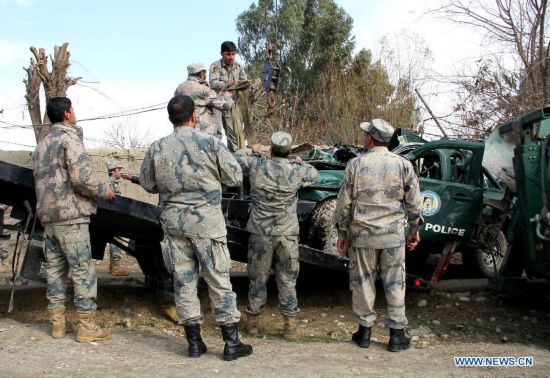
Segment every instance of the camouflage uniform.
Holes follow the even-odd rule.
[[[317,182],[318,170],[307,164],[294,164],[286,158],[274,157],[268,159],[252,156],[250,150],[241,150],[234,155],[243,168],[244,173],[250,177],[252,209],[246,229],[250,232],[248,258],[248,270],[250,282],[249,293],[249,302],[245,312],[252,314],[259,314],[265,305],[267,298],[266,286],[273,261],[274,263],[279,296],[279,310],[283,315],[292,316],[299,312],[295,286],[299,271],[298,248],[299,227],[296,210],[297,206],[297,190]],[[288,133],[275,133],[272,138],[272,145],[280,142],[277,138],[282,135],[288,137],[288,150],[290,150],[291,139]]]
[[[109,247],[110,259],[114,261],[120,260],[122,256],[122,251],[120,248],[113,244],[109,244]],[[111,187],[116,195],[122,195],[122,192],[120,188],[120,181],[115,179],[111,176],[109,176],[109,183]]]
[[[6,222],[9,217],[10,212],[11,214],[11,207],[6,205],[0,204],[0,214],[3,218],[4,226],[2,232],[0,232],[0,263],[6,263],[9,255],[9,245],[11,236],[11,232],[5,228]]]
[[[198,77],[190,75],[187,80],[179,85],[175,92],[175,95],[185,95],[191,97],[195,103],[196,125],[196,129],[214,136],[221,139],[223,130],[222,132],[221,118],[218,112],[226,110],[230,110],[232,102],[230,98],[218,96],[216,92],[209,88],[208,82],[199,79]]]
[[[211,64],[209,72],[209,78],[210,88],[218,93],[225,92],[224,96],[228,102],[233,102],[233,93],[230,91],[226,91],[228,82],[237,80],[240,81],[247,80],[247,76],[243,66],[236,62],[229,66],[221,59]],[[234,152],[238,150],[238,144],[237,137],[233,128],[231,109],[222,111],[223,125],[227,136],[228,146],[231,151]]]
[[[239,186],[242,182],[242,170],[228,150],[214,137],[194,130],[191,126],[181,126],[176,128],[172,134],[153,143],[146,154],[141,168],[140,183],[143,188],[152,193],[158,193],[161,206],[161,223],[165,235],[161,246],[166,267],[174,276],[174,289],[177,313],[182,325],[201,324],[203,319],[197,294],[198,269],[200,265],[204,279],[208,285],[212,309],[215,320],[221,324],[229,324],[239,322],[240,314],[236,306],[236,295],[232,290],[229,278],[230,259],[226,241],[226,228],[221,206],[222,184],[228,186]]]
[[[415,233],[421,220],[421,201],[418,180],[409,161],[391,152],[385,147],[378,146],[370,149],[365,154],[354,159],[347,166],[344,180],[340,189],[334,221],[341,239],[349,240],[352,245],[347,255],[350,259],[350,288],[352,292],[353,310],[359,320],[359,324],[365,327],[372,327],[376,319],[374,305],[376,292],[375,281],[379,270],[385,291],[387,303],[387,312],[386,323],[389,328],[402,329],[407,323],[405,311],[405,225],[408,221],[411,233]]]
[[[33,165],[37,203],[37,214],[45,228],[46,246],[47,297],[49,301],[48,310],[64,307],[68,298],[66,292],[68,274],[71,269],[75,295],[74,304],[81,311],[93,311],[97,308],[95,302],[97,287],[97,281],[94,266],[91,259],[91,253],[89,231],[89,217],[96,213],[97,209],[92,197],[106,198],[109,186],[108,182],[101,182],[93,174],[89,159],[85,152],[82,140],[82,129],[75,125],[57,123],[52,126],[50,133],[39,142],[33,154]]]

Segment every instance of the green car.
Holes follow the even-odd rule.
[[[428,258],[430,253],[440,253],[448,243],[458,242],[457,250],[462,252],[463,262],[482,275],[489,277],[494,275],[500,269],[507,247],[506,237],[502,231],[509,220],[502,208],[505,192],[500,180],[483,167],[484,143],[458,140],[442,140],[429,142],[406,130],[398,129],[393,137],[389,147],[391,151],[403,156],[412,162],[420,181],[421,193],[423,197],[423,215],[425,223],[420,230],[421,242],[418,249],[408,254],[409,270],[419,267]],[[292,151],[319,169],[320,176],[318,183],[313,187],[304,189],[299,192],[299,199],[303,201],[314,201],[316,205],[307,224],[302,224],[302,228],[307,229],[307,235],[303,235],[302,240],[306,239],[308,245],[329,254],[337,254],[336,246],[337,234],[332,224],[332,219],[336,205],[336,197],[343,178],[347,161],[363,152],[352,147],[337,147],[327,150],[322,150],[310,145],[301,145]]]

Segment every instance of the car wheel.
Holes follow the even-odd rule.
[[[497,273],[501,273],[506,253],[510,251],[508,247],[508,243],[504,234],[502,231],[500,231],[493,246],[492,251],[485,249],[478,249],[464,254],[463,259],[463,263],[471,270],[476,273],[488,278],[495,278],[495,268]]]
[[[317,206],[312,213],[311,218],[308,238],[310,246],[324,251],[324,252],[329,254],[338,255],[337,246],[338,233],[336,229],[333,225],[333,218],[336,208],[337,198],[331,198],[326,200]]]

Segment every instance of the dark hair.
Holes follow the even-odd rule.
[[[237,48],[235,44],[231,41],[226,41],[221,44],[221,52],[232,52],[237,51]]]
[[[110,169],[112,170],[108,170],[108,175],[110,178],[116,169]]]
[[[72,105],[71,100],[66,97],[54,97],[49,100],[46,107],[47,116],[52,123],[58,123],[64,121],[64,113],[69,112]]]
[[[290,151],[285,152],[281,152],[276,150],[272,148],[271,150],[274,157],[287,158],[289,156],[290,152]]]
[[[169,102],[167,106],[169,117],[170,122],[174,125],[179,125],[189,121],[195,109],[194,101],[188,96],[178,95],[172,98]]]
[[[380,141],[376,139],[371,136],[372,141],[375,146],[381,146],[386,147],[390,144],[389,143]]]

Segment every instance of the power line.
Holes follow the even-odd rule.
[[[139,108],[131,109],[123,111],[90,118],[79,119],[78,122],[94,121],[96,120],[109,119],[122,117],[135,115],[158,110],[164,109],[167,104],[167,102],[162,103]],[[8,126],[0,126],[0,128],[26,128],[43,127],[50,124],[38,124],[34,125],[30,124],[26,125],[17,124],[5,121],[0,120],[0,123],[7,125]]]
[[[36,147],[36,146],[13,142],[0,140],[0,143],[4,143],[9,144],[22,146],[26,147],[30,147],[32,148]]]

